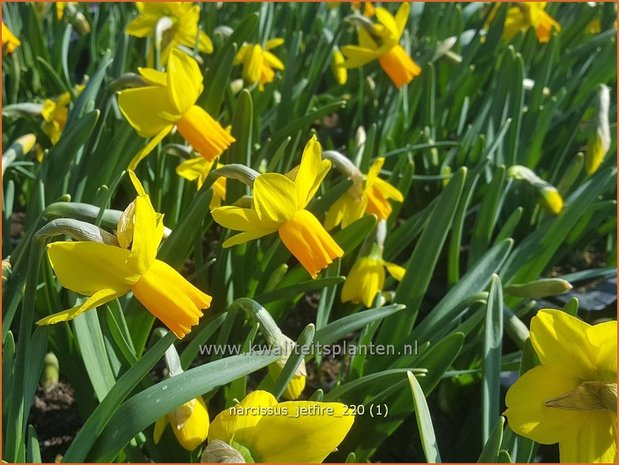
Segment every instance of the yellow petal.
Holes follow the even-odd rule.
[[[140,150],[132,159],[128,167],[129,170],[135,170],[140,161],[144,159],[148,155],[152,152],[155,148],[163,139],[173,128],[174,126],[170,125],[170,126],[165,127],[148,142],[145,147]]]
[[[341,224],[343,229],[364,215],[367,205],[367,196],[356,194],[356,189],[352,187],[332,204],[327,212],[325,219],[325,227],[328,231]]]
[[[244,232],[235,235],[229,238],[223,242],[222,247],[226,248],[242,244],[249,241],[263,237],[276,231],[274,230],[257,230],[252,231]]]
[[[168,90],[170,94],[170,100],[174,106],[175,113],[183,114],[193,106],[200,95],[203,88],[202,82],[203,78],[197,63],[194,59],[185,53],[178,50],[172,50],[168,63],[167,73],[168,81]]]
[[[410,2],[403,2],[396,13],[395,18],[397,29],[397,35],[396,37],[398,41],[404,32],[408,19],[410,15]]]
[[[207,438],[209,429],[209,417],[205,402],[201,396],[199,396],[193,406],[193,410],[187,420],[180,427],[172,423],[174,434],[182,447],[189,451],[193,451]]]
[[[375,13],[377,18],[382,25],[388,30],[391,35],[392,39],[399,39],[399,29],[395,19],[387,9],[381,7],[377,7]],[[406,3],[403,3],[404,6]]]
[[[158,18],[151,16],[144,15],[140,15],[132,20],[126,27],[126,34],[137,37],[147,37],[153,34]]]
[[[594,364],[598,353],[597,348],[590,343],[587,335],[590,325],[564,312],[557,310],[540,310],[536,316],[531,320],[531,329],[530,333],[531,341],[542,364],[550,365],[585,380],[595,380],[596,368]]]
[[[265,63],[267,64],[274,69],[283,70],[285,69],[283,62],[281,60],[271,53],[267,51],[265,51],[263,55]]]
[[[258,390],[253,392],[248,395],[238,404],[233,407],[224,410],[215,418],[211,424],[209,434],[209,441],[216,440],[220,440],[229,443],[233,440],[244,445],[253,438],[254,433],[261,433],[254,428],[263,417],[261,410],[277,405],[277,401],[273,395],[265,391]],[[262,434],[266,433],[263,429]]]
[[[131,285],[139,279],[139,270],[127,263],[130,251],[114,246],[92,242],[78,241],[74,242],[64,241],[62,242],[55,242],[48,245],[48,256],[53,269],[62,285],[66,288],[84,295],[91,295],[102,289],[115,289],[125,294]]]
[[[509,388],[506,397],[507,410],[504,414],[508,419],[509,426],[516,433],[543,444],[552,444],[560,441],[570,436],[580,425],[587,415],[581,411],[570,410],[545,406],[546,402],[572,390],[580,384],[580,379],[553,367],[541,365],[526,372]]]
[[[213,44],[210,38],[205,32],[201,31],[199,31],[198,46],[198,48],[201,52],[209,54],[213,52]]]
[[[267,462],[278,463],[285,462],[308,463],[320,463],[341,443],[352,426],[354,419],[353,415],[344,415],[348,408],[340,403],[325,403],[310,401],[295,401],[278,404],[279,407],[286,409],[286,414],[272,415],[262,417],[256,428],[257,432],[253,437],[250,444],[246,444],[256,462]]]
[[[395,280],[400,281],[402,280],[406,271],[406,269],[405,268],[394,263],[383,261],[383,264],[389,273]]]
[[[168,424],[168,420],[166,416],[162,417],[160,417],[155,424],[153,435],[153,439],[155,444],[158,444],[164,431]]]
[[[215,161],[209,161],[202,157],[196,157],[184,161],[176,167],[176,173],[180,176],[190,181],[198,180],[197,185],[197,189],[199,189],[208,175]]]
[[[342,302],[351,301],[355,303],[362,302],[368,308],[372,307],[378,292],[382,291],[384,285],[385,275],[382,260],[370,257],[362,257],[356,261],[351,270],[342,289]]]
[[[133,230],[133,236],[131,252],[128,258],[128,262],[137,268],[141,274],[146,272],[151,266],[155,259],[158,247],[163,237],[163,223],[161,217],[157,215],[147,195],[140,195],[134,200],[135,210],[135,222]]]
[[[315,135],[312,137],[305,146],[300,165],[295,180],[297,195],[297,200],[299,208],[304,208],[314,196],[324,178],[328,172],[331,166],[331,161],[322,159],[322,148]]]
[[[138,195],[142,196],[143,195],[147,195],[147,194],[138,178],[137,177],[134,171],[129,169],[128,174],[132,183],[132,184]]]
[[[277,173],[266,173],[257,177],[254,183],[253,190],[253,204],[258,218],[264,225],[280,224],[284,223],[293,217],[298,210],[297,189],[295,183],[285,176]]]
[[[249,231],[268,230],[272,232],[276,230],[278,224],[274,222],[264,223],[258,217],[255,211],[256,210],[234,206],[223,206],[215,209],[211,212],[214,220],[223,227],[234,230],[243,231]]]
[[[381,53],[376,50],[353,45],[346,45],[341,48],[342,52],[347,58],[343,66],[348,69],[360,67],[380,57]]]
[[[138,67],[138,71],[143,78],[151,85],[164,87],[167,86],[167,74],[163,72],[150,68]]]
[[[617,463],[617,435],[616,426],[617,418],[615,412],[605,411],[591,411],[585,414],[586,418],[583,422],[581,427],[576,431],[574,435],[560,442],[560,459],[562,463]]]
[[[596,380],[611,382],[615,382],[617,377],[617,321],[610,321],[595,325],[589,328],[587,332],[587,337],[592,345],[597,349],[597,356],[594,362],[597,369]]]
[[[283,38],[275,38],[268,40],[265,45],[265,49],[268,50],[281,46],[285,42]]]
[[[250,49],[245,52],[243,67],[243,78],[247,83],[255,84],[259,82],[262,70],[263,60],[263,55],[261,46],[255,43]]]
[[[125,294],[128,291],[124,289],[116,289],[106,288],[96,292],[80,305],[48,316],[36,322],[37,325],[44,325],[55,324],[61,322],[65,322],[73,319],[85,312],[108,302]]]
[[[176,122],[181,116],[171,104],[168,99],[168,91],[164,87],[147,86],[120,91],[118,94],[119,106],[122,113],[134,129],[143,137],[150,137],[155,135]]]

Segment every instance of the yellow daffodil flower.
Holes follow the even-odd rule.
[[[161,436],[169,423],[172,427],[173,432],[181,446],[188,451],[192,451],[205,441],[208,435],[209,427],[209,417],[207,408],[203,398],[200,396],[184,404],[160,419],[156,422],[154,430],[154,440],[155,444],[159,443]]]
[[[20,44],[21,46],[21,42],[11,31],[3,22],[2,25],[2,42],[3,50],[5,47],[8,54],[13,53]]]
[[[235,57],[234,64],[243,64],[243,70],[242,75],[245,82],[250,85],[259,84],[259,90],[264,90],[264,85],[273,81],[275,74],[275,70],[285,70],[284,64],[270,51],[284,43],[284,39],[280,38],[276,38],[267,41],[264,50],[260,44],[244,44],[240,49]]]
[[[343,441],[353,424],[354,416],[346,414],[345,404],[331,402],[297,401],[278,403],[274,396],[264,391],[254,391],[238,404],[220,413],[212,422],[209,433],[209,443],[216,440],[223,441],[239,451],[247,463],[280,463],[285,462],[308,463],[321,463]]]
[[[345,59],[343,55],[340,50],[336,48],[332,53],[331,68],[334,76],[336,80],[339,85],[344,85],[347,81],[347,70],[344,65]]]
[[[556,21],[544,11],[548,2],[519,2],[510,7],[507,12],[504,26],[503,37],[508,41],[521,31],[525,31],[531,27],[535,28],[537,38],[540,43],[547,43],[550,39],[550,35],[553,28],[560,32],[560,24]],[[497,4],[493,13],[490,14],[488,23],[492,21],[496,14],[497,9],[500,5]],[[487,23],[486,29],[489,27]]]
[[[177,166],[176,173],[180,176],[190,181],[197,181],[196,185],[198,190],[201,188],[209,173],[215,163],[214,161],[209,161],[201,157],[196,157],[184,161]],[[226,177],[220,177],[212,184],[213,196],[210,202],[209,207],[211,210],[220,206],[222,202],[226,197]],[[218,162],[216,169],[225,166]]]
[[[376,9],[372,2],[363,2],[363,16],[370,18],[376,15]],[[358,1],[352,1],[351,4],[353,10],[357,11],[361,10],[361,4],[362,2]]]
[[[363,26],[358,29],[358,35],[359,45],[348,45],[341,48],[347,59],[344,65],[347,69],[360,67],[378,58],[380,65],[390,78],[396,87],[400,87],[409,82],[421,73],[421,69],[411,58],[399,43],[407,22],[410,12],[410,4],[406,2],[399,7],[395,17],[385,8],[376,8],[376,16],[380,24],[373,24],[367,27]]]
[[[152,151],[155,147],[175,126],[188,143],[205,159],[212,160],[221,154],[235,139],[214,119],[203,109],[195,104],[203,89],[203,77],[195,60],[182,52],[173,49],[165,73],[149,68],[140,68],[139,72],[148,85],[124,90],[118,93],[120,110],[134,129],[143,137],[154,137],[131,161],[129,169],[134,169],[141,160]]]
[[[507,392],[506,401],[508,422],[511,429],[518,434],[542,444],[559,443],[561,462],[582,463],[615,463],[617,459],[617,406],[617,321],[611,321],[592,326],[566,313],[556,310],[540,310],[531,322],[530,338],[541,364],[523,374]]]
[[[204,310],[210,306],[211,297],[197,289],[170,266],[155,258],[163,235],[163,217],[155,212],[148,196],[134,173],[130,170],[129,174],[138,196],[121,215],[116,233],[119,246],[83,241],[61,241],[48,244],[48,256],[52,267],[63,286],[77,293],[89,296],[87,300],[75,307],[46,317],[38,321],[39,325],[53,324],[73,319],[86,311],[104,304],[131,291],[138,300],[179,338],[184,337],[198,321]]]
[[[299,398],[305,389],[307,374],[304,361],[295,372],[286,387],[282,395],[283,398],[287,400],[295,400]],[[268,370],[270,376],[273,380],[277,380],[283,369],[287,360],[287,359],[281,361],[279,360],[269,365]]]
[[[299,168],[287,176],[275,173],[267,173],[259,175],[254,182],[253,191],[252,208],[243,208],[235,206],[226,206],[214,209],[212,213],[214,220],[224,227],[242,232],[228,239],[223,243],[223,247],[233,246],[277,232],[284,244],[299,261],[312,277],[316,278],[318,272],[332,263],[334,259],[343,256],[343,251],[323,227],[314,215],[305,208],[318,189],[319,185],[326,175],[331,165],[330,161],[321,159],[321,147],[315,136],[306,145]]]
[[[189,2],[135,2],[140,14],[130,22],[126,29],[127,34],[137,37],[154,37],[157,28],[161,21],[169,21],[169,24],[163,34],[161,46],[161,57],[163,65],[167,62],[170,52],[180,45],[192,48],[197,44],[198,50],[205,53],[212,53],[213,45],[211,40],[199,27],[200,6]]]
[[[384,286],[385,276],[385,268],[394,279],[400,282],[406,272],[405,268],[393,263],[383,260],[380,254],[375,253],[364,257],[359,258],[354,264],[346,280],[342,289],[341,298],[343,302],[363,303],[368,308],[372,307],[375,301],[376,294],[382,290]]]
[[[331,205],[326,215],[325,224],[326,229],[330,230],[340,224],[345,227],[360,218],[366,213],[375,215],[381,220],[387,219],[393,210],[389,200],[391,199],[401,203],[404,199],[402,193],[390,184],[378,177],[384,163],[384,157],[379,157],[373,161],[364,182],[355,184],[343,195]]]
[[[67,120],[68,116],[68,105],[71,100],[71,96],[70,92],[65,92],[55,99],[46,99],[43,104],[41,115],[44,119],[43,130],[50,140],[54,145],[58,142]]]

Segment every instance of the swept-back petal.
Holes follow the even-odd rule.
[[[265,45],[265,49],[268,50],[281,46],[285,42],[283,38],[274,38],[268,40]]]
[[[166,73],[150,68],[138,67],[138,71],[142,77],[151,85],[165,87],[167,84],[167,77]]]
[[[324,178],[328,172],[331,166],[331,161],[322,159],[322,148],[316,137],[312,137],[305,146],[298,172],[295,179],[298,207],[303,209],[314,196]]]
[[[200,189],[203,183],[211,169],[215,161],[209,161],[204,158],[199,156],[181,162],[176,168],[176,173],[180,176],[190,181],[197,180],[197,189]]]
[[[200,95],[203,88],[202,82],[203,78],[197,63],[192,57],[178,50],[172,50],[170,56],[167,69],[168,87],[170,98],[176,113],[183,114],[193,106]]]
[[[265,51],[263,55],[264,57],[265,62],[272,68],[280,70],[284,70],[285,67],[282,61],[273,54],[267,51]]]
[[[587,332],[587,337],[593,346],[597,348],[597,356],[594,363],[597,368],[596,378],[595,379],[599,381],[616,382],[617,376],[617,321],[610,321],[595,325],[589,328]]]
[[[383,264],[389,273],[395,280],[400,281],[402,280],[406,271],[407,270],[403,267],[391,262],[383,261]]]
[[[382,7],[377,7],[375,13],[377,18],[382,25],[388,30],[390,34],[393,39],[399,39],[399,29],[396,20],[390,12],[386,9]]]
[[[105,288],[96,292],[80,305],[48,316],[37,321],[36,325],[44,325],[55,324],[61,322],[69,321],[75,318],[85,312],[108,302],[125,294],[128,291],[124,289],[117,289]]]
[[[263,224],[268,225],[284,223],[294,216],[299,208],[297,193],[297,188],[294,182],[287,177],[277,173],[266,173],[257,177],[254,183],[253,190],[253,203],[257,216]],[[297,180],[301,177],[297,175]]]
[[[585,380],[595,380],[595,374],[597,370],[595,363],[598,353],[598,348],[592,345],[587,337],[590,325],[564,312],[557,310],[547,310],[543,309],[532,319],[530,335],[533,346],[542,364],[552,366]]]
[[[130,286],[139,279],[140,271],[127,262],[130,251],[115,246],[93,242],[79,241],[64,241],[51,243],[47,247],[49,260],[59,280],[64,287],[84,295],[91,295],[102,289],[115,289],[123,293],[127,292]]]
[[[273,395],[265,391],[258,390],[251,393],[244,398],[241,402],[230,408],[223,411],[215,418],[211,424],[209,432],[209,441],[216,440],[220,440],[229,443],[233,440],[247,446],[247,442],[252,442],[254,434],[266,431],[257,431],[256,426],[263,418],[262,414],[264,410],[276,405],[277,401]],[[272,434],[267,431],[266,434]]]
[[[580,379],[556,368],[549,366],[540,365],[524,373],[509,389],[506,396],[506,404],[508,408],[504,414],[508,419],[508,424],[514,432],[543,444],[552,444],[563,440],[569,437],[585,418],[586,412],[550,407],[544,405],[547,401],[558,397],[576,388],[580,383]]]
[[[560,442],[560,460],[564,463],[617,463],[617,445],[616,441],[617,437],[616,424],[617,422],[616,413],[608,411],[591,411],[584,414],[586,418],[583,422],[581,427],[577,429],[574,435]]]
[[[248,446],[256,462],[267,462],[278,463],[285,462],[308,463],[321,463],[342,442],[352,426],[355,416],[346,415],[347,407],[340,403],[325,403],[310,401],[292,401],[279,404],[282,408],[286,408],[286,415],[282,409],[281,415],[271,415],[263,417],[257,427],[262,434],[255,434]]]
[[[408,19],[410,15],[410,2],[403,2],[396,13],[395,18],[397,29],[397,40],[400,39],[405,29]]]
[[[347,69],[360,67],[370,62],[379,58],[381,54],[381,52],[375,49],[370,49],[354,45],[346,45],[341,47],[342,53],[346,56],[346,60],[343,65]]]
[[[255,210],[251,209],[234,206],[224,206],[215,209],[211,212],[214,220],[223,227],[234,230],[247,232],[248,231],[269,230],[273,231],[278,228],[278,224],[274,222],[265,223],[260,220]]]
[[[140,273],[146,272],[155,260],[158,248],[163,236],[163,223],[155,211],[147,195],[140,195],[134,200],[135,210],[135,222],[131,252],[128,261],[136,266]]]
[[[133,128],[143,137],[150,137],[155,135],[171,125],[181,116],[169,103],[167,89],[157,86],[146,86],[121,91],[118,93],[119,107],[122,113]]]
[[[128,169],[131,170],[135,170],[140,161],[150,154],[169,132],[173,129],[174,125],[170,125],[165,127],[158,133],[134,156],[129,164]]]

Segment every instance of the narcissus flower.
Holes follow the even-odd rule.
[[[273,381],[277,380],[281,374],[288,360],[290,354],[294,349],[296,343],[282,333],[281,336],[272,338],[277,340],[277,346],[281,349],[283,356],[268,366],[268,372]],[[287,385],[282,395],[286,400],[295,400],[299,398],[305,389],[307,373],[305,362],[302,358],[301,362]],[[262,331],[268,331],[268,328],[265,324]]]
[[[182,405],[158,420],[155,425],[154,432],[154,441],[156,445],[159,441],[164,431],[169,423],[172,427],[173,432],[181,446],[187,450],[192,451],[198,447],[207,438],[209,429],[209,417],[207,408],[203,398],[200,396]]]
[[[186,54],[177,50],[172,50],[166,73],[149,68],[140,68],[139,72],[148,85],[124,90],[118,93],[120,110],[137,132],[144,137],[154,137],[131,161],[129,168],[134,169],[141,160],[152,151],[159,142],[176,126],[181,135],[204,158],[211,161],[221,154],[235,139],[214,119],[203,109],[195,104],[203,89],[203,77],[195,60]]]
[[[234,63],[243,65],[243,70],[242,75],[245,82],[250,85],[259,84],[259,90],[264,90],[264,85],[273,81],[275,74],[275,70],[285,70],[284,64],[270,51],[284,43],[284,39],[280,38],[276,38],[267,41],[264,50],[260,44],[244,44],[240,49],[235,58]]]
[[[177,166],[176,173],[180,176],[190,181],[196,181],[197,188],[199,191],[215,163],[214,161],[209,161],[201,157],[196,157],[184,161]],[[222,201],[226,198],[226,177],[220,177],[212,184],[213,196],[209,205],[210,210],[220,206]],[[220,162],[215,168],[219,168],[223,166]]]
[[[617,459],[617,406],[617,321],[611,321],[592,326],[566,313],[556,310],[540,310],[531,322],[530,338],[541,364],[523,374],[507,392],[506,403],[508,408],[505,414],[511,429],[518,434],[543,444],[559,443],[561,462],[584,463],[615,463]]]
[[[540,206],[554,215],[558,215],[562,212],[564,205],[563,198],[556,188],[551,184],[545,181],[538,176],[529,168],[521,165],[513,165],[508,169],[507,173],[510,178],[526,181],[528,183],[537,191]]]
[[[550,39],[550,35],[553,28],[560,32],[560,24],[544,11],[548,2],[518,2],[508,9],[506,16],[503,35],[505,39],[509,40],[522,31],[524,31],[531,27],[535,28],[537,38],[540,43],[547,43]],[[491,22],[496,13],[496,9],[493,15],[491,12],[489,20]],[[500,7],[497,4],[495,8]]]
[[[376,249],[370,255],[359,258],[354,264],[346,280],[342,289],[341,298],[343,302],[363,303],[368,308],[373,306],[377,293],[383,290],[385,278],[385,268],[392,277],[400,282],[406,272],[405,268],[393,263],[383,260],[379,253]]]
[[[226,206],[214,209],[212,213],[214,220],[224,227],[242,232],[228,239],[223,243],[223,247],[233,246],[277,232],[284,244],[299,261],[312,277],[316,278],[318,272],[332,263],[334,259],[343,256],[343,251],[323,227],[315,216],[305,208],[318,189],[321,182],[326,175],[331,165],[330,161],[321,159],[321,146],[313,136],[304,149],[300,166],[288,176],[275,173],[266,173],[258,176],[253,185],[252,208],[243,208],[235,206]]]
[[[189,2],[135,2],[140,14],[130,22],[126,29],[127,34],[137,37],[155,37],[156,29],[160,27],[163,31],[162,35],[161,52],[162,63],[166,63],[170,54],[179,44],[192,49],[197,45],[199,51],[206,53],[212,53],[213,45],[211,40],[199,27],[200,6]]]
[[[387,219],[392,212],[391,199],[401,203],[404,199],[402,193],[392,185],[378,177],[384,162],[384,157],[379,157],[373,161],[365,180],[355,180],[352,187],[331,205],[326,215],[325,224],[326,229],[330,230],[340,224],[345,227],[360,218],[366,213],[375,215],[381,220]]]
[[[210,306],[211,297],[197,289],[169,265],[155,258],[163,235],[163,217],[155,212],[148,196],[134,173],[130,170],[129,174],[138,195],[122,214],[116,232],[118,246],[86,241],[61,241],[48,244],[48,256],[52,267],[63,286],[77,293],[89,296],[87,300],[73,308],[48,316],[38,321],[39,325],[53,324],[73,319],[86,311],[104,304],[131,291],[138,300],[179,338],[184,337],[198,321],[204,310]]]
[[[214,441],[222,441],[239,451],[246,463],[280,463],[285,462],[308,463],[321,463],[343,441],[353,424],[354,416],[346,414],[347,409],[344,404],[331,402],[297,401],[278,403],[274,396],[264,391],[254,391],[238,404],[220,413],[212,422],[209,433],[209,445]]]
[[[11,31],[3,22],[2,24],[2,45],[6,50],[9,54],[14,52],[17,47],[21,45],[21,42]]]
[[[411,58],[399,43],[407,22],[410,12],[410,6],[409,2],[403,2],[394,17],[386,8],[376,8],[376,16],[380,24],[364,23],[358,29],[358,35],[359,45],[348,45],[342,47],[342,51],[347,58],[344,66],[348,68],[357,68],[377,59],[380,65],[390,78],[396,87],[400,87],[409,82],[421,73],[421,69]]]

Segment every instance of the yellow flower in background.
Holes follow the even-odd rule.
[[[43,104],[41,115],[44,119],[43,130],[50,140],[54,145],[58,142],[67,120],[68,116],[68,105],[71,100],[71,96],[70,92],[65,92],[55,99],[46,99]]]
[[[283,398],[287,400],[295,400],[299,398],[305,389],[307,375],[305,366],[303,361],[303,368],[295,372],[286,387],[282,395]],[[274,380],[276,380],[282,372],[285,365],[285,360],[282,364],[280,361],[276,361],[268,366],[268,370],[270,377]]]
[[[543,444],[559,443],[561,462],[615,463],[617,459],[617,408],[617,321],[611,321],[592,326],[570,315],[558,310],[541,310],[531,321],[530,339],[541,364],[523,374],[508,391],[506,397],[507,410],[504,414],[508,419],[510,428],[518,434]]]
[[[312,277],[316,278],[318,272],[332,263],[334,259],[343,256],[343,251],[323,227],[314,215],[305,208],[318,189],[320,184],[326,175],[331,165],[330,161],[321,159],[321,147],[314,135],[306,145],[299,168],[288,176],[276,173],[267,173],[259,175],[254,182],[252,208],[243,208],[235,206],[226,206],[214,209],[212,214],[215,221],[226,228],[242,232],[228,239],[223,243],[223,247],[233,246],[277,232],[286,247],[299,261]]]
[[[393,263],[383,260],[379,254],[371,254],[368,256],[362,257],[357,260],[349,273],[342,289],[341,298],[343,302],[363,303],[368,308],[373,306],[377,293],[383,290],[385,278],[385,268],[392,277],[400,282],[406,272],[405,268]]]
[[[138,300],[179,338],[184,337],[198,321],[204,310],[210,306],[211,297],[200,291],[170,266],[156,258],[157,250],[163,235],[163,216],[155,212],[148,196],[134,173],[129,170],[129,175],[138,195],[122,214],[118,224],[116,235],[119,246],[83,241],[61,241],[48,244],[48,256],[52,267],[62,285],[75,292],[90,297],[80,305],[46,317],[38,321],[38,325],[52,324],[73,319],[88,310],[102,305],[131,291]]]
[[[550,35],[553,28],[560,32],[560,24],[556,21],[544,11],[548,2],[524,2],[520,3],[516,3],[508,9],[505,21],[503,35],[505,39],[509,40],[522,31],[524,31],[531,27],[535,28],[537,38],[540,43],[547,43],[550,39]]]
[[[363,15],[369,18],[375,16],[376,12],[376,8],[374,6],[372,2],[363,2]],[[358,1],[352,1],[351,4],[353,10],[359,11],[361,8],[361,4],[362,2]]]
[[[325,229],[330,230],[340,224],[345,227],[360,218],[366,213],[375,215],[381,220],[387,219],[392,212],[391,199],[401,203],[404,199],[402,193],[392,185],[378,177],[384,163],[384,157],[379,157],[373,161],[365,180],[362,184],[353,185],[348,191],[332,204],[327,212],[325,220]]]
[[[332,51],[331,69],[336,80],[337,84],[344,85],[347,81],[347,70],[344,65],[345,59],[343,55],[340,50],[336,48]]]
[[[179,44],[192,49],[197,45],[199,52],[212,53],[213,45],[211,40],[199,27],[200,6],[189,2],[135,2],[140,14],[130,22],[126,29],[127,34],[137,37],[154,37],[158,24],[165,28],[162,38],[161,49],[161,55],[162,63],[166,63],[170,54]]]
[[[386,8],[376,8],[376,15],[380,24],[373,24],[358,28],[358,35],[359,45],[347,45],[342,47],[342,51],[347,58],[344,65],[347,69],[360,67],[374,60],[378,59],[381,67],[388,75],[396,87],[400,87],[409,82],[421,73],[421,69],[411,58],[399,43],[407,22],[410,12],[410,3],[402,3],[394,17]]]
[[[201,157],[197,157],[183,161],[177,166],[176,173],[180,176],[190,181],[197,181],[196,185],[198,190],[201,188],[212,168],[215,163],[214,161],[209,161]],[[222,202],[226,197],[226,178],[222,176],[215,181],[212,186],[213,192],[213,196],[209,205],[211,210],[220,206]],[[217,163],[216,169],[225,165]]]
[[[259,84],[259,90],[264,90],[264,85],[273,81],[275,74],[275,70],[285,70],[284,64],[270,51],[284,43],[284,39],[280,38],[274,38],[266,42],[264,50],[260,44],[244,44],[238,52],[234,60],[234,64],[243,64],[243,69],[242,76],[246,83],[252,85]]]
[[[278,463],[285,462],[308,463],[321,463],[343,441],[353,424],[354,416],[345,414],[348,408],[343,404],[332,402],[298,401],[278,403],[273,395],[264,391],[255,391],[248,395],[238,404],[221,412],[212,422],[209,433],[209,443],[216,440],[223,441],[239,451],[247,463]]]
[[[21,45],[21,42],[11,31],[3,22],[2,25],[2,45],[4,50],[5,48],[8,54],[13,53],[17,47]]]
[[[140,161],[152,151],[155,147],[175,126],[188,143],[204,158],[211,161],[221,154],[235,139],[214,119],[203,109],[195,104],[203,89],[203,77],[195,60],[189,56],[177,50],[172,50],[166,73],[149,68],[139,68],[140,75],[149,85],[120,91],[118,94],[120,110],[134,129],[143,137],[154,137],[131,161],[129,169],[134,169]]]
[[[600,17],[596,17],[590,21],[586,26],[584,31],[588,34],[597,34],[601,32],[601,19]]]
[[[169,423],[172,427],[173,432],[181,446],[187,450],[192,451],[205,441],[208,435],[209,427],[209,417],[207,408],[203,398],[200,396],[184,404],[160,419],[156,422],[154,430],[154,443],[158,444],[163,433]]]

